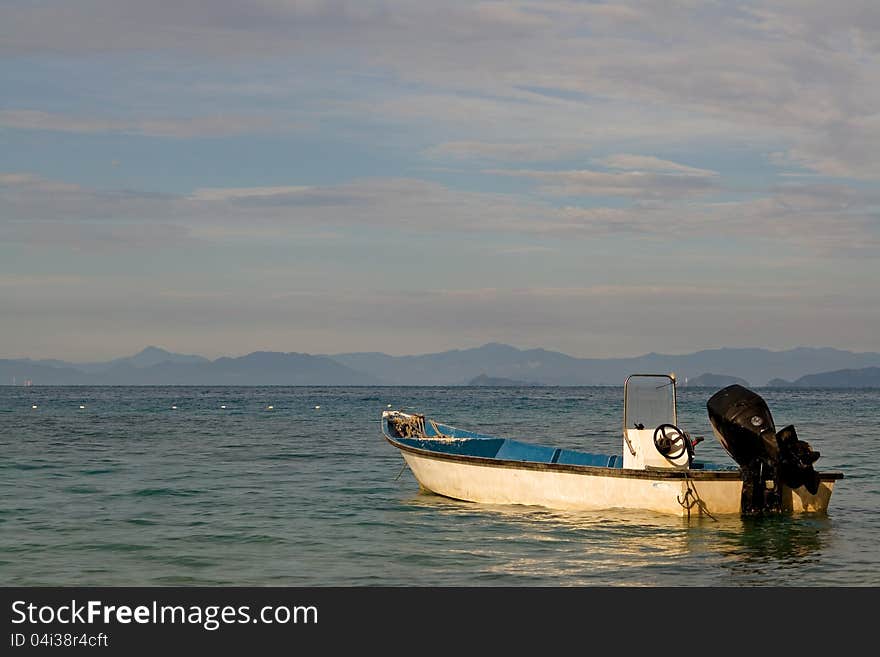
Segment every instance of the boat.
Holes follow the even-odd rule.
[[[728,514],[827,513],[834,483],[844,477],[841,472],[816,472],[813,465],[820,455],[789,425],[777,431],[767,404],[757,393],[737,384],[718,390],[706,403],[712,431],[735,463],[715,464],[695,459],[695,448],[704,438],[692,436],[679,427],[676,406],[676,379],[674,374],[632,374],[624,382],[622,452],[616,455],[598,454],[491,435],[454,427],[414,412],[392,409],[383,410],[380,422],[384,438],[398,450],[422,489],[453,499],[495,505],[531,505],[570,510],[638,509],[686,517]]]

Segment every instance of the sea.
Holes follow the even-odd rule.
[[[622,387],[0,387],[0,581],[3,585],[216,586],[597,586],[788,587],[875,586],[880,584],[880,389],[756,389],[767,401],[777,427],[794,423],[800,437],[822,453],[816,469],[842,471],[828,514],[757,517],[680,518],[642,512],[566,512],[537,507],[484,505],[447,499],[421,490],[397,451],[380,436],[379,416],[388,407],[423,413],[447,424],[500,436],[594,452],[621,454]],[[693,435],[705,435],[696,455],[706,461],[732,463],[711,432],[705,405],[714,389],[684,387],[678,390],[679,424]]]

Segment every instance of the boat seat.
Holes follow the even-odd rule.
[[[615,455],[594,454],[562,449],[501,438],[458,438],[450,440],[440,440],[430,437],[425,439],[413,438],[395,438],[401,443],[415,448],[444,453],[504,460],[540,463],[592,466],[597,467],[622,468],[623,457]]]
[[[593,454],[519,442],[507,439],[494,457],[499,459],[523,461],[542,463],[552,463],[601,467],[622,467],[622,457],[614,455]]]
[[[543,463],[550,463],[554,455],[557,450],[552,447],[524,443],[508,439],[506,438],[494,458],[506,460],[523,461]]]
[[[614,455],[594,454],[574,451],[572,450],[561,450],[560,454],[556,462],[560,464],[577,465],[616,468],[622,468],[622,456]]]

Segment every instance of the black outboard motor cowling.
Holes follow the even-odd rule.
[[[818,490],[819,478],[812,465],[819,456],[806,442],[798,440],[794,427],[789,425],[777,432],[767,404],[759,395],[739,385],[731,385],[715,393],[707,402],[708,413],[714,432],[724,448],[741,467],[743,475],[742,513],[758,513],[766,511],[781,511],[782,503],[782,483],[792,488],[804,486],[814,495]]]

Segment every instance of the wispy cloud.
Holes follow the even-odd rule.
[[[515,246],[495,249],[495,253],[506,255],[526,255],[556,252],[559,249],[553,247],[536,245],[530,245],[526,246]]]
[[[195,201],[235,201],[245,199],[261,199],[277,197],[288,197],[306,194],[312,188],[307,186],[280,186],[275,187],[227,188],[203,188],[197,189],[188,197]]]
[[[215,355],[265,348],[337,354],[340,345],[351,344],[351,330],[357,329],[357,347],[394,353],[421,353],[484,343],[487,336],[510,343],[559,349],[575,355],[630,356],[662,343],[665,351],[689,352],[701,347],[766,345],[772,348],[790,347],[792,330],[809,342],[820,343],[830,329],[846,339],[869,345],[880,306],[862,303],[855,311],[848,310],[864,296],[829,294],[829,288],[768,282],[758,293],[749,282],[659,282],[655,284],[605,284],[568,287],[483,287],[377,290],[367,281],[352,281],[348,287],[316,291],[300,276],[279,277],[279,288],[265,289],[237,283],[234,278],[203,287],[191,281],[181,286],[176,276],[158,271],[144,275],[128,274],[124,279],[103,277],[86,280],[73,295],[67,283],[5,288],[3,326],[21,329],[9,333],[3,347],[6,353],[34,354],[34,345],[51,345],[59,321],[78,333],[76,349],[98,355],[110,348],[119,356],[157,341],[175,350]],[[645,317],[652,318],[651,337],[644,336]],[[388,310],[394,309],[395,331],[389,331]],[[56,349],[55,355],[71,358],[71,348]],[[841,312],[861,320],[841,324]],[[99,330],[112,316],[114,331]],[[757,316],[749,331],[744,335],[743,326]],[[133,298],[129,290],[133,285],[141,291]],[[41,322],[27,321],[37,315]]]
[[[511,161],[552,161],[573,156],[588,151],[590,147],[586,144],[531,142],[506,143],[473,141],[455,141],[439,144],[428,149],[424,152],[428,157],[461,159]]]
[[[618,154],[595,160],[597,164],[613,169],[626,170],[638,172],[647,171],[696,176],[717,176],[719,172],[684,165],[671,161],[651,156],[627,154]]]
[[[111,119],[71,116],[28,109],[17,110],[0,110],[0,128],[8,128],[26,130],[39,130],[87,134],[110,133],[118,133],[168,138],[220,137],[266,131],[279,128],[266,118],[227,116],[222,115],[190,118],[168,119]]]
[[[79,240],[138,245],[172,245],[186,239],[240,241],[292,239],[345,228],[378,235],[391,229],[412,234],[457,235],[516,235],[569,240],[620,236],[679,244],[692,240],[720,240],[726,245],[756,238],[794,244],[823,253],[876,254],[880,249],[879,194],[873,189],[821,182],[780,185],[764,194],[738,200],[701,198],[716,185],[715,177],[706,173],[646,174],[581,171],[499,171],[495,173],[535,179],[550,200],[537,200],[528,195],[464,191],[416,179],[364,179],[336,185],[198,189],[187,195],[164,195],[90,189],[22,173],[0,174],[0,230],[6,240],[48,244],[70,239],[80,225]],[[569,203],[560,206],[550,202],[557,193],[570,197],[622,197],[632,204],[618,207]],[[532,250],[556,247],[533,243]]]
[[[188,228],[178,225],[163,223],[114,224],[87,222],[69,223],[57,221],[41,221],[37,222],[0,222],[0,240],[7,243],[24,244],[34,247],[62,247],[70,250],[90,253],[103,252],[113,253],[130,249],[147,249],[155,251],[173,247],[192,246],[194,241]]]
[[[17,289],[26,288],[41,288],[65,286],[63,287],[79,286],[87,283],[91,280],[87,277],[76,275],[56,275],[16,274],[4,274],[0,276],[0,287],[13,288]]]
[[[880,224],[871,193],[863,194],[856,190],[841,191],[839,200],[826,197],[825,193],[805,185],[799,188],[780,188],[770,195],[735,201],[712,201],[682,204],[655,203],[626,208],[596,208],[568,206],[561,210],[556,221],[548,229],[562,234],[579,235],[612,234],[637,236],[662,243],[687,243],[692,240],[723,241],[730,248],[737,244],[744,248],[769,242],[787,248],[806,248],[815,254],[827,257],[856,256],[871,258],[880,254]]]
[[[6,188],[8,191],[17,189],[24,190],[28,192],[49,193],[74,193],[79,192],[82,188],[78,185],[59,181],[49,180],[33,173],[25,172],[12,172],[10,173],[0,173],[0,187]]]
[[[532,0],[497,2],[402,0],[265,1],[243,0],[144,2],[137,0],[0,2],[2,164],[0,176],[0,277],[22,271],[99,271],[102,285],[4,285],[0,333],[57,344],[56,325],[76,320],[100,350],[101,332],[87,318],[126,310],[128,336],[177,326],[182,350],[202,343],[208,326],[230,344],[280,347],[294,324],[304,344],[422,350],[493,338],[585,350],[653,348],[738,340],[752,299],[768,326],[751,325],[767,340],[876,346],[876,264],[880,247],[880,107],[880,14],[869,0],[629,3]],[[246,260],[270,267],[298,263],[296,275],[270,275],[272,290],[257,275],[241,283]],[[666,319],[655,338],[642,336],[645,312]],[[131,301],[156,278],[165,280],[165,295],[148,293],[142,307]],[[401,310],[393,332],[386,321],[389,304]]]
[[[502,170],[497,169],[483,171],[488,174],[528,178],[536,181],[543,193],[556,196],[616,196],[641,199],[676,198],[686,197],[711,191],[715,188],[715,182],[705,172],[668,174],[637,171],[616,172],[612,173],[588,170],[551,171],[529,170]]]
[[[216,1],[207,13],[199,0],[144,5],[133,0],[88,0],[74,4],[53,0],[32,5],[16,3],[0,8],[0,46],[6,54],[125,52],[174,52],[191,57],[218,57],[217,66],[236,58],[254,58],[251,86],[261,81],[259,59],[295,57],[302,72],[297,83],[321,89],[322,105],[350,118],[444,121],[455,126],[457,135],[428,148],[428,155],[509,157],[512,162],[546,157],[540,148],[515,145],[549,140],[562,145],[566,138],[583,143],[642,137],[667,142],[711,136],[753,144],[756,137],[780,140],[793,162],[832,176],[875,178],[880,170],[880,31],[872,4],[864,0],[790,2],[759,1],[745,5],[672,3],[667,5],[521,1],[425,3],[397,0],[269,3]],[[262,117],[174,118],[150,119],[66,117],[29,109],[12,109],[5,119],[7,125],[76,131],[112,130],[159,136],[238,134],[261,128]],[[371,74],[381,76],[392,91],[368,100],[344,89]],[[333,93],[326,88],[327,65],[338,82]]]

